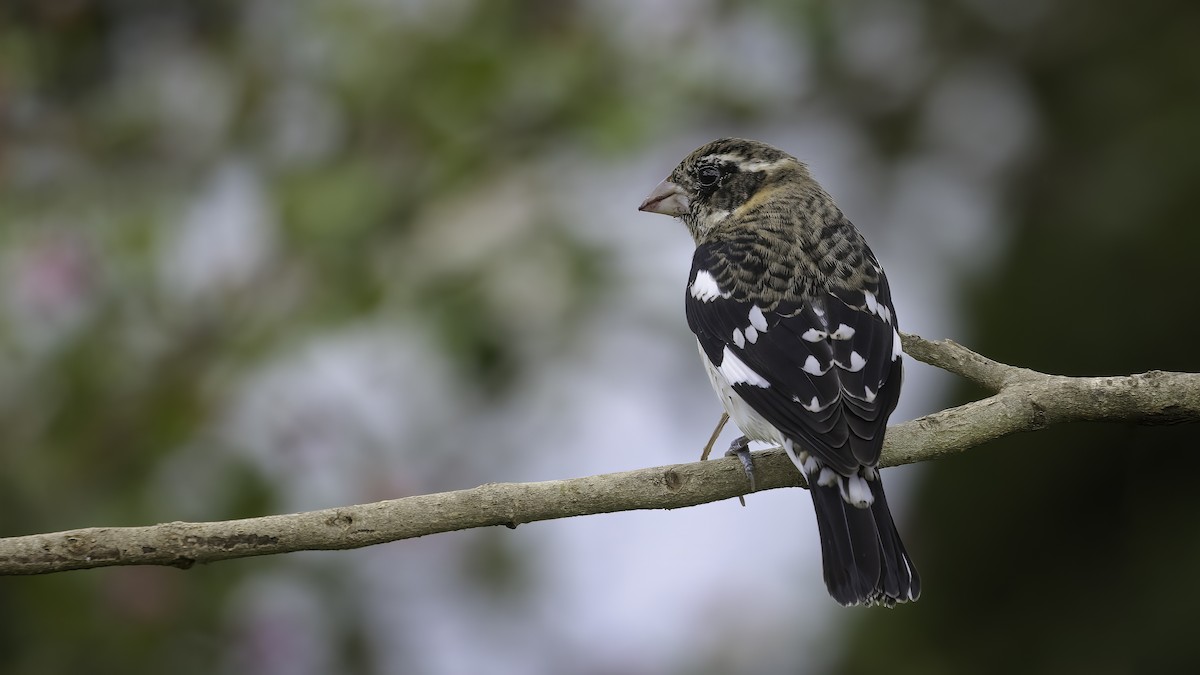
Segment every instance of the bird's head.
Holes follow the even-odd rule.
[[[774,147],[757,141],[726,137],[705,144],[688,155],[650,194],[640,206],[639,210],[682,218],[697,243],[704,241],[710,233],[733,214],[764,205],[775,190],[789,186],[813,182],[806,167],[794,157]]]

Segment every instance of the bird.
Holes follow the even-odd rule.
[[[902,345],[888,280],[862,235],[797,158],[764,142],[724,137],[705,144],[686,156],[640,205],[640,211],[676,217],[686,226],[696,245],[685,293],[685,314],[711,382],[725,410],[744,435],[734,441],[729,452],[741,456],[754,486],[748,441],[762,441],[782,446],[810,488],[820,538],[824,581],[831,596],[842,605],[893,606],[920,598],[920,577],[900,537],[887,504],[878,466],[887,423],[898,402],[903,372]]]

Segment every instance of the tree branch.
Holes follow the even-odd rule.
[[[499,525],[513,527],[528,522],[627,510],[680,508],[744,495],[749,489],[739,461],[732,458],[554,481],[481,485],[475,488],[302,513],[203,523],[174,522],[142,527],[97,527],[0,539],[0,575],[37,574],[119,565],[165,565],[187,568],[195,563],[306,550],[350,549],[448,531]],[[1009,434],[1040,429],[1062,422],[1096,420],[1148,424],[1200,422],[1200,374],[1153,371],[1138,375],[1107,377],[1070,377],[1045,374],[992,361],[949,340],[931,341],[909,334],[903,336],[905,351],[915,358],[971,380],[995,395],[888,428],[881,465],[893,466],[940,458]],[[803,480],[781,449],[754,454],[759,490],[803,486]]]

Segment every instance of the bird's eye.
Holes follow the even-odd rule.
[[[697,175],[697,179],[700,186],[704,188],[711,188],[719,182],[721,175],[720,170],[715,166],[710,165],[699,168]]]

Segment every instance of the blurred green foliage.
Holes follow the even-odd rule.
[[[528,224],[499,259],[458,268],[413,248],[436,205],[479,190],[549,147],[611,154],[627,146],[652,123],[621,85],[630,62],[564,3],[417,3],[391,11],[365,3],[79,1],[5,3],[0,9],[0,159],[0,250],[5,251],[7,306],[0,319],[0,536],[102,524],[136,524],[181,517],[220,519],[262,514],[281,508],[277,485],[256,466],[224,448],[213,427],[245,368],[313,332],[376,315],[423,322],[466,375],[496,394],[522,370],[506,303],[488,292],[501,268],[531,264],[530,255],[559,261],[560,277],[545,280],[565,296],[562,333],[603,274],[602,258],[552,217]],[[229,661],[229,599],[242,581],[280,562],[258,561],[180,575],[138,569],[0,582],[0,672],[154,672],[209,672]],[[182,290],[163,252],[181,246],[186,268],[189,242],[176,240],[168,224],[188,218],[197,190],[219,193],[222,173],[228,166],[263,192],[267,246],[246,277],[217,271]],[[220,483],[203,506],[181,515],[161,501],[164,469],[184,446],[207,454]],[[362,627],[347,619],[330,640],[346,645],[335,662],[353,665]],[[332,584],[321,596],[334,607],[341,596]]]

